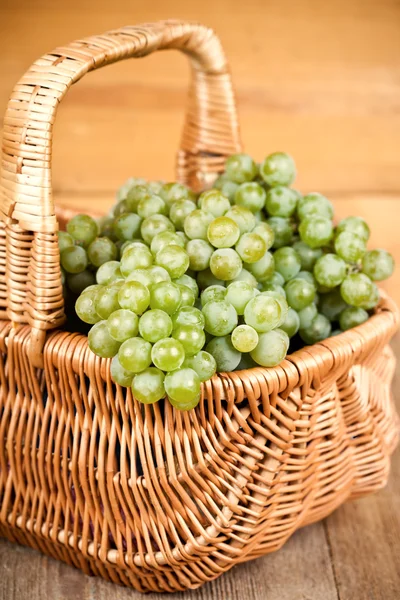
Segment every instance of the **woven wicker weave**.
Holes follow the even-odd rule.
[[[217,37],[206,27],[175,22],[125,28],[59,48],[37,61],[13,89],[4,122],[1,212],[5,224],[0,231],[0,300],[2,308],[0,330],[0,535],[42,551],[90,573],[142,590],[171,591],[197,587],[238,563],[278,549],[297,528],[324,517],[346,500],[374,491],[385,484],[400,425],[389,393],[395,360],[387,344],[397,326],[398,314],[392,301],[385,296],[373,317],[360,327],[288,356],[279,367],[219,374],[203,385],[203,396],[198,408],[183,414],[166,402],[144,407],[129,392],[111,383],[108,362],[90,353],[85,336],[60,329],[64,315],[51,180],[52,129],[58,104],[70,86],[88,71],[124,58],[143,56],[159,49],[177,48],[190,56],[192,69],[188,114],[178,158],[177,179],[200,188],[221,170],[226,156],[240,148],[233,93],[227,65]]]

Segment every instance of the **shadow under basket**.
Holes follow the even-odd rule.
[[[399,323],[395,304],[384,295],[374,315],[361,326],[289,355],[279,366],[218,374],[203,385],[200,405],[188,412],[177,412],[166,400],[147,407],[137,402],[128,390],[112,384],[108,360],[99,359],[88,348],[86,336],[63,329],[64,311],[56,232],[57,224],[51,193],[51,132],[57,105],[69,87],[89,70],[123,58],[140,56],[162,48],[178,48],[190,56],[192,64],[189,113],[178,158],[178,179],[199,189],[222,170],[226,156],[240,148],[230,77],[217,37],[206,27],[174,22],[126,28],[59,48],[36,62],[14,89],[5,116],[0,241],[0,299],[3,308],[0,327],[0,535],[39,550],[91,574],[144,591],[174,591],[198,587],[239,563],[279,549],[297,528],[324,518],[344,501],[373,492],[385,485],[400,426],[390,391],[395,362],[388,343]]]

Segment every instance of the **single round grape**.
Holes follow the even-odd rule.
[[[202,292],[200,297],[201,301],[201,305],[204,306],[209,302],[217,301],[221,301],[225,300],[226,293],[227,289],[222,285],[216,284],[217,285],[212,285],[205,288]]]
[[[115,311],[119,310],[120,306],[118,297],[119,291],[119,287],[113,284],[108,284],[110,285],[105,286],[98,292],[96,296],[95,303],[96,310],[98,314],[102,319],[107,319]]]
[[[220,190],[223,195],[228,198],[231,203],[234,203],[235,194],[238,188],[238,184],[230,180],[225,173],[215,180],[214,187],[219,190]]]
[[[135,185],[130,188],[126,193],[125,202],[127,210],[124,212],[136,213],[138,209],[139,203],[143,200],[149,199],[152,195],[150,191],[146,185]]]
[[[98,356],[104,358],[111,358],[116,355],[120,347],[120,343],[114,340],[109,334],[106,321],[102,320],[93,325],[88,334],[88,344],[90,349]]]
[[[165,183],[165,181],[159,180],[151,180],[153,181],[149,181],[146,185],[150,192],[154,194],[159,195]]]
[[[281,285],[267,281],[261,285],[262,293],[272,292],[268,295],[272,295],[275,297],[278,295],[286,299],[286,294],[285,290]]]
[[[130,190],[135,186],[144,185],[146,184],[146,180],[142,178],[131,177],[119,188],[116,195],[117,199],[117,200],[121,200],[125,199]]]
[[[152,286],[150,292],[150,307],[153,309],[160,309],[170,315],[177,311],[180,306],[181,300],[181,293],[178,285],[171,282],[162,282]]]
[[[197,276],[197,281],[199,288],[203,290],[204,289],[210,286],[223,284],[224,282],[214,276],[210,269],[205,269],[204,271],[200,271]]]
[[[141,248],[147,250],[148,250],[148,247],[146,243],[145,245],[145,242],[138,240],[128,240],[124,242],[123,242],[120,248],[120,252],[121,256],[127,251],[132,248]]]
[[[252,232],[260,236],[264,241],[266,246],[266,250],[269,250],[273,246],[275,238],[274,230],[272,228],[267,222],[259,222],[254,228]]]
[[[276,217],[291,217],[295,212],[298,200],[298,194],[293,190],[284,186],[277,186],[270,189],[266,195],[265,207],[269,215]]]
[[[225,300],[228,302],[234,307],[238,315],[243,315],[246,306],[249,301],[254,297],[255,293],[254,287],[250,284],[245,281],[239,281],[229,284],[227,288],[226,287]],[[207,290],[202,293],[206,294]]]
[[[243,281],[250,284],[253,288],[257,288],[258,284],[258,283],[254,275],[244,268],[242,268],[239,274],[232,280],[228,280],[226,283],[228,285],[235,282]]]
[[[318,311],[315,303],[312,303],[300,311],[298,313],[300,324],[300,329],[305,329],[311,326],[312,322],[317,315]]]
[[[96,283],[95,274],[87,269],[79,273],[73,274],[67,274],[66,278],[68,287],[74,294],[80,294],[88,287]]]
[[[203,313],[198,309],[194,307],[190,306],[183,306],[176,312],[172,316],[173,328],[183,325],[200,326],[198,327],[204,328],[205,323],[205,319]]]
[[[136,337],[138,333],[138,328],[139,320],[137,315],[132,311],[125,309],[118,309],[110,314],[107,320],[107,324],[108,330],[112,338],[119,342],[123,342],[132,337]]]
[[[292,157],[286,153],[282,152],[276,152],[267,156],[260,165],[260,174],[263,180],[270,186],[282,185],[287,186],[294,182],[296,175],[296,168],[295,163]]]
[[[154,367],[150,367],[135,375],[131,386],[133,397],[145,404],[152,404],[162,399],[165,395],[164,380],[165,376],[163,372]]]
[[[125,277],[129,275],[133,270],[140,268],[146,268],[152,266],[153,261],[153,257],[149,249],[146,249],[138,247],[134,247],[125,251],[121,259],[121,264],[120,268],[122,273]]]
[[[291,339],[299,331],[300,325],[300,318],[297,312],[293,308],[289,308],[284,322],[280,325],[280,329],[283,330]]]
[[[259,365],[266,367],[273,367],[279,364],[286,356],[289,347],[290,339],[286,332],[280,329],[275,329],[275,330],[259,334],[259,341],[255,349],[250,354],[253,360]]]
[[[363,304],[369,301],[373,293],[374,288],[372,282],[367,275],[360,273],[355,273],[347,276],[341,285],[340,291],[343,299],[347,304],[358,307],[363,307]]]
[[[152,361],[152,345],[147,341],[139,337],[134,337],[123,342],[119,349],[118,356],[121,366],[128,371],[136,374],[141,372],[148,368]]]
[[[213,300],[208,302],[204,305],[202,310],[205,320],[205,330],[209,333],[215,336],[224,336],[231,332],[236,326],[238,322],[238,316],[234,307],[228,302],[224,300]]]
[[[186,251],[188,255],[189,259],[189,266],[191,270],[197,271],[201,271],[209,267],[210,261],[212,255],[214,250],[212,246],[206,240],[200,239],[192,239],[187,243],[186,247]]]
[[[185,353],[184,348],[180,341],[179,341],[169,337],[157,341],[152,348],[151,355],[152,360],[155,366],[163,371],[173,371],[179,368],[182,364],[185,358]]]
[[[341,330],[345,331],[361,324],[368,320],[369,316],[365,309],[355,307],[348,307],[342,311],[339,318],[339,322]]]
[[[290,220],[286,218],[280,217],[272,217],[268,219],[268,224],[272,229],[274,233],[274,239],[273,248],[280,248],[290,244],[293,236],[293,231]]]
[[[148,285],[149,289],[153,285],[157,283],[163,282],[169,282],[171,279],[167,271],[162,267],[154,265],[146,269],[148,275],[150,279],[150,283]]]
[[[314,275],[317,282],[322,286],[329,288],[335,287],[341,284],[345,277],[347,269],[345,261],[335,254],[328,253],[317,260],[317,261],[314,267]]]
[[[151,269],[154,267],[148,268],[140,268],[133,271],[127,276],[125,281],[128,282],[134,281],[140,283],[149,289],[153,284],[153,278]]]
[[[174,226],[170,220],[164,215],[159,214],[155,214],[143,220],[141,224],[140,231],[142,237],[146,243],[150,244],[155,236],[165,231],[175,232]]]
[[[181,294],[181,300],[180,307],[188,306],[192,306],[195,304],[196,298],[196,297],[192,289],[184,285],[178,284]]]
[[[362,270],[372,281],[381,281],[390,277],[394,270],[394,265],[395,265],[393,257],[390,253],[385,250],[379,249],[375,249],[370,251],[369,251],[364,255],[362,263]]]
[[[334,247],[337,255],[347,262],[352,263],[356,263],[362,258],[366,251],[366,244],[365,240],[353,232],[347,231],[343,231],[335,238]]]
[[[275,270],[269,279],[265,281],[265,284],[275,284],[280,286],[284,286],[285,281],[284,277],[278,272],[276,271]]]
[[[254,182],[245,182],[240,185],[236,192],[235,197],[235,204],[242,207],[246,208],[252,212],[255,213],[261,210],[264,206],[266,198],[266,193],[264,189],[258,183]]]
[[[278,299],[268,295],[260,294],[249,301],[245,307],[244,316],[245,323],[251,326],[259,333],[267,332],[275,328],[280,324],[282,317],[282,307]]]
[[[365,310],[370,310],[376,307],[378,304],[380,300],[380,296],[379,289],[376,284],[372,282],[372,286],[373,286],[372,292],[369,298],[360,305],[360,308],[362,308]]]
[[[190,410],[196,407],[200,400],[201,384],[200,380],[197,374],[193,369],[187,368],[183,368],[176,371],[169,373],[165,376],[164,385],[170,402],[177,410]]]
[[[339,235],[341,232],[346,231],[356,234],[367,242],[370,236],[370,230],[368,225],[365,220],[360,217],[356,217],[348,217],[340,221],[336,229],[336,235]]]
[[[192,356],[200,351],[203,347],[206,341],[204,332],[202,327],[198,326],[190,325],[179,325],[175,327],[172,333],[172,337],[177,340],[181,343],[185,351],[185,356]]]
[[[308,217],[301,222],[299,226],[300,239],[312,248],[318,248],[327,245],[331,239],[333,234],[333,230],[332,221],[324,217]]]
[[[168,338],[172,332],[173,324],[170,316],[164,311],[156,309],[146,311],[140,318],[139,323],[139,332],[142,338],[149,342],[154,343],[161,339]]]
[[[68,233],[64,231],[59,231],[57,232],[58,238],[58,245],[60,253],[67,248],[72,247],[75,245],[74,238]]]
[[[287,281],[295,277],[299,272],[301,268],[301,263],[300,258],[294,249],[288,246],[279,248],[274,254],[274,258],[275,268],[284,278],[286,282]]]
[[[99,267],[106,262],[116,260],[118,255],[118,251],[116,246],[109,238],[105,237],[99,237],[94,240],[89,246],[87,250],[88,258],[91,264],[95,266],[95,267]]]
[[[199,288],[195,279],[192,277],[186,274],[185,274],[173,281],[176,284],[182,285],[187,287],[191,289],[192,290],[195,297],[196,299],[199,295]]]
[[[111,376],[114,382],[119,385],[125,387],[130,387],[134,376],[134,374],[130,372],[123,368],[119,361],[118,356],[114,356],[111,362],[110,370]]]
[[[96,221],[90,216],[83,214],[78,214],[70,219],[67,224],[67,232],[79,245],[86,247],[97,237],[98,231],[98,227]]]
[[[115,218],[120,216],[121,215],[129,212],[129,210],[128,205],[126,200],[124,200],[119,202],[113,207],[112,212],[114,218],[112,219],[111,226],[112,227]],[[115,232],[114,235],[115,237]]]
[[[96,273],[96,279],[97,283],[103,285],[107,285],[119,279],[123,278],[120,268],[120,261],[108,261],[99,267]]]
[[[137,214],[133,213],[123,213],[114,220],[113,228],[114,232],[118,239],[122,241],[131,240],[140,237],[141,228],[142,220]]]
[[[274,258],[272,254],[268,252],[265,252],[262,258],[255,262],[246,264],[248,271],[260,282],[266,281],[268,279],[272,276],[275,267]]]
[[[315,264],[318,259],[323,255],[323,251],[319,248],[312,248],[302,241],[297,241],[292,246],[299,256],[301,263],[301,269],[305,271],[312,271]]]
[[[219,190],[214,189],[203,192],[199,197],[199,205],[201,210],[211,214],[215,217],[219,217],[224,215],[231,207],[229,199],[224,196]]]
[[[240,184],[251,181],[256,177],[258,169],[256,164],[253,160],[252,157],[244,153],[238,153],[230,156],[228,158],[225,165],[225,172],[227,177],[232,181],[238,184]]]
[[[242,206],[234,205],[226,212],[224,216],[234,221],[238,225],[241,234],[252,231],[256,225],[256,220],[254,214],[248,209]]]
[[[169,245],[176,245],[184,248],[185,244],[177,232],[169,231],[164,231],[154,236],[152,240],[150,248],[153,255],[155,255],[164,248]]]
[[[309,326],[304,328],[301,328],[299,332],[301,338],[306,344],[310,345],[321,341],[329,337],[331,332],[331,324],[329,320],[322,314],[318,313],[314,318]]]
[[[241,352],[250,352],[257,346],[259,338],[257,331],[252,327],[248,325],[243,324],[238,326],[232,331],[231,338],[232,344],[237,351]]]
[[[92,291],[85,293],[78,297],[75,304],[75,310],[79,318],[84,322],[90,324],[94,324],[100,321],[100,317],[97,313],[95,303],[96,297],[99,290],[92,290]]]
[[[67,273],[80,273],[85,270],[88,265],[88,261],[87,254],[84,248],[77,246],[71,246],[73,247],[68,247],[61,252],[60,259],[61,265]]]
[[[208,227],[207,234],[208,241],[216,248],[228,248],[234,246],[240,235],[240,230],[237,223],[228,217],[221,216],[214,219]]]
[[[186,235],[189,239],[202,239],[207,240],[207,234],[208,228],[210,224],[214,219],[214,215],[212,213],[206,212],[203,210],[195,210],[186,217],[184,223],[184,231]]]
[[[318,284],[317,283],[314,276],[311,272],[307,271],[301,271],[296,275],[295,279],[302,279],[308,282],[313,285],[316,290]]]
[[[242,268],[242,260],[236,251],[231,248],[222,248],[214,251],[210,260],[210,269],[214,276],[224,281],[231,280],[235,278],[240,272]]]
[[[333,217],[334,211],[332,203],[324,196],[319,193],[310,193],[299,199],[297,210],[297,214],[300,221],[310,217],[315,217],[315,216],[327,218],[330,221]]]
[[[246,233],[241,236],[235,248],[241,259],[246,263],[255,263],[261,260],[264,256],[267,250],[266,245],[262,237],[257,234],[253,232],[251,233]]]
[[[318,310],[331,321],[337,321],[341,313],[347,306],[346,302],[342,298],[339,287],[325,294],[321,295],[318,305]]]
[[[119,303],[122,308],[130,310],[140,316],[148,307],[150,303],[150,293],[146,286],[138,281],[126,281],[121,287],[118,293],[118,299]]]
[[[217,365],[215,360],[213,356],[208,352],[202,350],[196,354],[192,356],[187,356],[182,364],[182,368],[189,368],[194,370],[197,374],[201,382],[208,381],[215,374],[217,369]]]
[[[167,215],[167,207],[165,203],[162,198],[157,195],[150,195],[149,197],[145,197],[140,200],[137,206],[137,213],[143,220],[153,215],[158,214]]]
[[[290,307],[297,311],[301,310],[313,302],[315,296],[316,290],[314,285],[308,281],[296,278],[291,280],[286,284],[285,289],[287,301]]]
[[[176,229],[183,230],[185,218],[191,213],[197,209],[196,203],[190,200],[186,199],[182,199],[177,201],[172,204],[170,208],[169,217]]]
[[[167,205],[169,207],[175,202],[183,199],[187,199],[195,201],[195,196],[193,192],[186,186],[179,183],[172,182],[164,184],[159,192],[159,194]]]
[[[239,364],[242,356],[240,352],[233,347],[230,334],[225,336],[213,338],[207,345],[205,350],[212,355],[216,362],[218,372],[229,372],[234,370]]]
[[[184,274],[189,267],[189,257],[185,249],[177,245],[168,245],[163,248],[157,253],[155,261],[157,265],[163,267],[168,272],[172,279],[178,278]]]

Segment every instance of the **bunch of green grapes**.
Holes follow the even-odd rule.
[[[89,346],[96,355],[111,359],[111,376],[117,384],[132,388],[133,396],[145,403],[154,403],[166,395],[174,406],[183,410],[193,408],[199,401],[201,384],[218,371],[229,371],[255,366],[274,367],[284,359],[291,345],[312,344],[364,322],[380,300],[376,282],[390,277],[394,267],[393,257],[384,250],[366,250],[370,231],[364,220],[358,217],[349,217],[334,225],[332,203],[318,192],[304,195],[291,187],[296,175],[294,160],[286,153],[273,153],[258,166],[247,154],[236,154],[227,159],[225,171],[215,182],[215,187],[197,196],[183,184],[131,179],[118,190],[117,202],[108,216],[97,223],[85,214],[74,217],[59,238],[62,265],[69,288],[80,295],[76,302],[76,312],[82,321],[93,326],[88,335]]]

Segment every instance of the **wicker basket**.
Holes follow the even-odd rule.
[[[397,326],[398,315],[393,302],[385,296],[373,317],[360,327],[292,354],[279,367],[218,374],[203,386],[203,397],[197,409],[182,414],[166,402],[144,407],[110,380],[109,363],[89,352],[86,337],[63,329],[64,312],[51,181],[52,129],[58,105],[71,85],[89,71],[124,58],[144,56],[158,49],[177,48],[189,55],[192,69],[188,114],[178,158],[177,179],[198,188],[207,185],[222,168],[226,156],[240,148],[230,76],[220,44],[211,29],[173,21],[120,29],[62,47],[36,61],[14,88],[4,121],[1,210],[4,222],[0,239],[0,266],[5,271],[0,282],[1,317],[0,326],[0,536],[28,545],[90,573],[140,590],[171,591],[197,587],[239,563],[278,549],[297,528],[325,517],[347,499],[372,492],[385,484],[399,429],[390,391],[395,360],[387,344]]]

